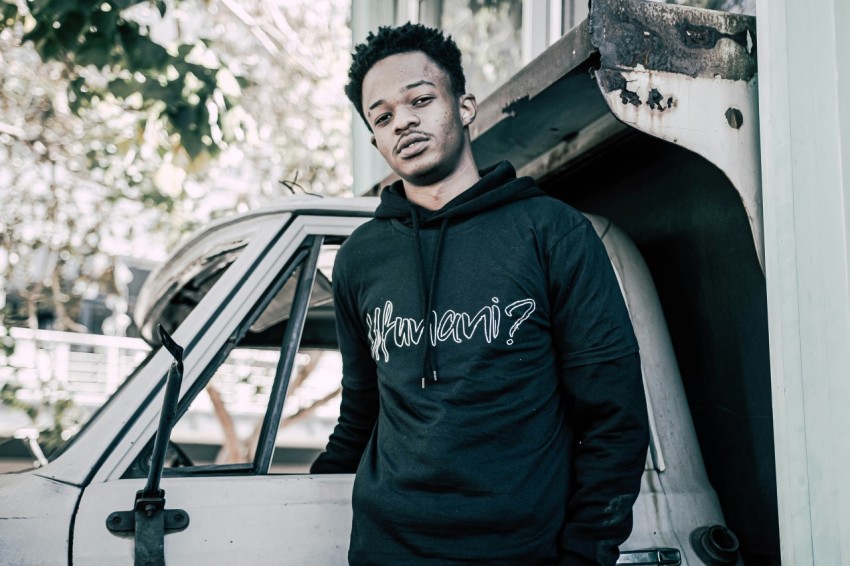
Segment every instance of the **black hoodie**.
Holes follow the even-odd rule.
[[[620,291],[605,251],[589,222],[573,208],[548,197],[528,178],[516,178],[512,166],[504,162],[482,173],[481,180],[437,211],[429,211],[406,200],[400,181],[384,191],[374,219],[355,231],[338,252],[333,278],[339,342],[343,360],[343,396],[340,419],[326,450],[313,465],[313,473],[356,473],[353,497],[354,514],[349,557],[351,564],[589,564],[612,564],[631,527],[631,507],[637,495],[647,447],[646,413],[636,342]]]

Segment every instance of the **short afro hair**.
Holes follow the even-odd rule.
[[[440,30],[409,22],[397,27],[382,26],[378,28],[377,34],[369,33],[365,42],[356,46],[351,66],[348,73],[349,81],[345,88],[345,93],[368,126],[362,106],[362,84],[367,73],[377,62],[390,56],[402,53],[419,51],[426,55],[448,74],[452,93],[458,96],[465,94],[465,78],[461,63],[461,53],[451,36],[445,37]]]

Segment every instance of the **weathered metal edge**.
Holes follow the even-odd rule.
[[[533,98],[588,60],[597,51],[591,41],[590,28],[588,20],[584,20],[514,75],[513,77],[480,103],[476,120],[469,128],[473,142],[503,120],[511,116],[518,105]]]
[[[590,16],[591,40],[601,55],[601,67],[613,69],[640,69],[673,72],[695,77],[700,76],[733,80],[751,80],[757,72],[757,53],[756,22],[755,17],[643,0],[592,0]]]

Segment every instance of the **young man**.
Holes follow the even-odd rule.
[[[638,493],[648,442],[646,412],[637,346],[617,282],[603,246],[587,220],[573,209],[547,196],[528,178],[517,178],[507,161],[479,172],[473,158],[468,127],[476,119],[476,99],[466,92],[458,47],[436,30],[409,24],[396,28],[382,28],[356,49],[346,92],[372,132],[372,142],[400,179],[384,191],[374,219],[355,231],[338,253],[333,277],[339,342],[343,360],[343,396],[339,422],[325,451],[312,466],[315,473],[355,473],[350,564],[576,564],[613,565],[631,529],[631,509]]]

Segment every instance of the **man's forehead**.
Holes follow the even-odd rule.
[[[363,85],[364,103],[370,107],[376,100],[395,95],[424,84],[436,86],[448,87],[449,81],[447,73],[429,57],[424,52],[415,51],[391,55],[375,63],[364,77]]]

